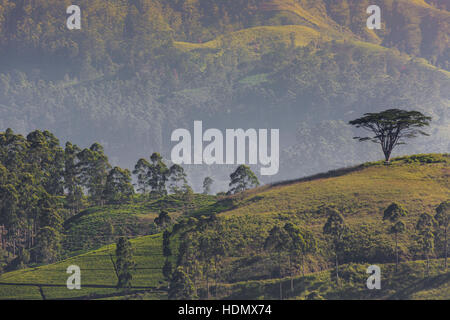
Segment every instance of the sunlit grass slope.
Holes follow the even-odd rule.
[[[290,44],[291,35],[295,35],[295,46],[305,46],[315,39],[320,39],[324,41],[329,40],[331,38],[329,34],[323,34],[309,27],[297,25],[289,25],[285,26],[261,26],[245,29],[221,36],[213,40],[203,43],[174,42],[178,48],[189,51],[196,49],[216,49],[228,47],[232,47],[236,48],[241,47],[245,47],[251,49],[255,52],[265,52],[265,47],[269,46],[273,47],[276,43],[281,43]]]
[[[185,209],[185,201],[174,196],[170,195],[160,199],[150,199],[137,195],[130,203],[117,205],[107,205],[100,207],[92,207],[85,210],[65,222],[65,235],[63,243],[66,254],[72,255],[101,247],[101,246],[115,242],[117,238],[121,236],[134,237],[152,234],[158,232],[154,224],[154,220],[159,214],[161,210],[166,210],[173,219],[179,216]],[[200,208],[209,205],[215,201],[215,197],[206,195],[199,194],[193,196],[193,205]]]
[[[396,158],[391,165],[385,165],[381,162],[367,164],[348,170],[341,170],[342,176],[338,171],[318,176],[315,178],[289,182],[264,187],[247,192],[246,196],[242,200],[236,199],[238,203],[235,209],[224,212],[227,216],[248,214],[263,215],[285,214],[302,212],[314,214],[325,204],[336,206],[349,218],[355,221],[362,220],[375,215],[379,218],[379,212],[395,201],[403,204],[413,215],[432,210],[441,202],[450,197],[450,155],[421,155],[412,157]]]

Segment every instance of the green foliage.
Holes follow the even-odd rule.
[[[108,203],[121,203],[129,201],[131,197],[134,193],[134,189],[131,183],[131,176],[130,172],[126,169],[125,170],[118,167],[114,167],[108,174],[106,181],[105,186],[103,193]]]
[[[159,215],[154,221],[156,225],[160,227],[164,227],[171,223],[171,219],[167,211],[161,211]]]
[[[401,205],[396,203],[392,203],[392,204],[388,206],[384,212],[383,219],[384,220],[388,220],[393,223],[397,223],[396,222],[403,217],[407,216],[407,210]]]
[[[240,165],[230,176],[231,181],[229,184],[230,189],[228,194],[234,194],[239,193],[254,187],[259,186],[259,182],[257,177],[247,165]]]
[[[372,133],[375,136],[365,137],[357,137],[353,138],[361,141],[371,141],[381,145],[386,161],[390,161],[391,154],[394,148],[399,145],[405,144],[405,139],[409,139],[417,137],[419,134],[428,136],[428,134],[421,129],[424,127],[430,125],[431,117],[428,117],[417,111],[408,111],[395,109],[391,109],[378,113],[368,113],[363,117],[349,122],[349,124],[356,126],[358,128],[362,128]]]
[[[195,298],[195,289],[193,284],[188,275],[184,271],[182,267],[178,267],[173,274],[170,283],[169,293],[168,295],[169,299],[178,300],[190,300]]]
[[[112,244],[95,250],[48,265],[5,273],[0,276],[0,283],[19,283],[40,284],[46,299],[67,298],[87,298],[91,299],[120,296],[124,293],[117,289],[117,278],[112,258],[115,254],[116,246]],[[162,271],[164,261],[161,254],[162,248],[162,236],[159,234],[130,240],[134,251],[133,259],[138,267],[132,273],[133,277],[130,292],[144,292],[148,290],[152,292],[159,292],[158,297],[167,299],[167,294],[163,293],[160,288],[164,282]],[[0,284],[0,296],[4,299],[42,299],[38,287],[7,286]],[[65,270],[71,265],[78,265],[82,271],[82,290],[67,290],[65,283],[68,276]]]
[[[183,169],[184,168],[179,165],[175,164],[169,168],[169,190],[173,193],[180,193],[183,188],[187,185],[187,176]]]
[[[115,269],[117,276],[118,280],[117,284],[117,288],[122,288],[129,289],[131,286],[131,282],[133,278],[132,272],[135,268],[136,264],[133,258],[133,250],[132,245],[130,241],[124,237],[118,239],[116,246],[116,256]]]
[[[161,196],[167,194],[166,183],[170,174],[169,170],[163,161],[162,156],[158,153],[153,153],[150,158],[152,163],[149,168],[148,174],[149,180],[149,184],[152,189],[152,193],[157,196]]]

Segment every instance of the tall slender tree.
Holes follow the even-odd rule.
[[[122,169],[118,167],[114,167],[108,174],[105,185],[104,192],[104,198],[110,203],[119,203],[125,201],[129,201],[134,192],[134,189],[131,183],[131,175],[128,169]]]
[[[133,278],[132,272],[135,270],[136,264],[133,257],[133,249],[132,245],[130,241],[124,237],[120,237],[117,242],[116,247],[116,256],[115,269],[118,280],[117,287],[127,289],[131,288],[131,282]]]
[[[89,149],[85,149],[78,154],[79,162],[78,164],[80,172],[81,182],[88,190],[91,200],[96,204],[104,205],[104,190],[109,170],[111,167],[101,145],[95,142]]]
[[[416,227],[419,237],[419,244],[422,250],[427,262],[427,269],[426,267],[427,277],[429,274],[429,263],[430,255],[432,255],[434,251],[434,245],[435,237],[433,232],[436,222],[433,217],[429,213],[424,213],[420,215],[420,216],[417,222]]]
[[[332,244],[335,255],[336,278],[336,282],[339,286],[339,261],[338,252],[342,249],[343,241],[342,241],[346,227],[344,219],[342,215],[336,210],[331,208],[327,208],[326,211],[328,218],[326,222],[323,227],[323,231],[324,235],[328,236]]]
[[[182,166],[178,165],[179,164],[175,164],[170,167],[168,175],[169,181],[169,188],[170,192],[177,194],[179,194],[183,189],[183,188],[187,183],[187,176]]]
[[[147,194],[149,187],[150,189],[149,176],[150,164],[146,159],[140,158],[134,168],[133,173],[137,178],[137,184],[138,186],[137,191],[143,193],[144,195]]]
[[[169,170],[163,160],[162,156],[158,153],[153,153],[150,158],[151,162],[148,174],[149,182],[153,194],[157,196],[163,196],[167,194],[166,184],[169,176]]]
[[[305,275],[305,263],[306,255],[316,252],[317,248],[317,242],[312,233],[305,230],[302,230],[291,223],[286,223],[284,229],[290,237],[290,241],[288,243],[290,255],[289,258],[289,268],[291,271],[291,264],[298,256],[300,259],[300,264],[303,277]],[[291,293],[293,293],[293,278],[291,273]]]
[[[284,299],[283,298],[282,281],[283,276],[282,265],[282,256],[283,252],[289,248],[291,239],[285,229],[278,226],[274,226],[269,232],[269,236],[265,239],[264,249],[270,252],[277,252],[277,258],[279,271],[280,281],[280,300]]]
[[[401,204],[393,203],[387,207],[384,212],[383,217],[383,221],[387,220],[391,222],[391,225],[389,229],[389,233],[394,234],[395,244],[396,266],[396,272],[398,271],[399,259],[398,235],[406,230],[406,227],[404,223],[400,218],[407,216],[407,211]]]
[[[436,213],[435,217],[434,217],[437,222],[439,226],[443,231],[444,237],[444,270],[447,270],[448,250],[448,230],[450,219],[450,200],[449,200],[442,202],[436,209]]]

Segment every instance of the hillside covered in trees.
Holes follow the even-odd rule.
[[[268,1],[150,0],[78,1],[82,11],[82,30],[68,30],[65,25],[67,1],[27,1],[1,0],[0,5],[0,130],[10,128],[24,135],[36,129],[53,131],[63,142],[69,140],[85,148],[95,141],[101,142],[114,165],[131,168],[135,160],[158,151],[167,159],[170,155],[170,133],[177,128],[191,128],[194,120],[203,120],[205,126],[213,128],[280,128],[281,162],[279,175],[271,178],[262,178],[264,182],[311,174],[379,158],[377,151],[347,142],[355,133],[346,123],[356,114],[393,107],[418,110],[433,118],[432,136],[419,140],[416,145],[399,148],[399,154],[423,152],[447,152],[449,147],[448,113],[450,85],[449,10],[441,1],[405,0],[382,0],[370,2],[382,8],[383,30],[367,30],[366,25],[368,1],[345,0],[339,1],[279,0]],[[215,191],[224,191],[231,167],[187,167],[195,190],[200,190],[204,170],[216,179]]]
[[[268,185],[231,195],[210,196],[195,194],[189,197],[182,193],[150,197],[141,195],[114,203],[108,202],[97,206],[93,197],[83,197],[84,206],[78,214],[68,212],[69,197],[56,196],[61,205],[53,211],[46,206],[35,205],[40,233],[32,249],[28,250],[26,238],[16,237],[15,242],[22,249],[13,261],[11,251],[15,232],[4,238],[7,251],[0,251],[11,260],[0,276],[0,299],[114,298],[143,299],[192,298],[281,299],[448,299],[450,278],[445,263],[449,207],[449,154],[428,154],[395,158],[389,167],[382,162],[374,162],[292,181]],[[118,288],[113,259],[116,239],[123,236],[130,237],[136,269],[132,271],[131,287],[127,289]],[[382,267],[383,289],[371,291],[366,288],[366,267],[374,264]],[[66,290],[67,268],[70,264],[81,266],[82,290]],[[341,237],[336,240],[329,231],[330,217],[337,217],[342,229]],[[60,237],[45,237],[49,230],[56,230],[55,221],[66,220],[58,230]],[[43,240],[45,244],[53,243],[56,251],[41,251]],[[27,218],[19,215],[11,221],[23,221],[16,226],[27,226]],[[400,222],[405,228],[394,233],[392,227]],[[1,218],[12,218],[4,214],[12,211],[3,206]],[[335,255],[339,264],[339,279],[336,278]],[[44,221],[52,222],[53,226],[41,225]],[[19,204],[15,213],[24,212]],[[429,218],[433,224],[422,223]],[[399,216],[390,219],[396,211]],[[143,230],[134,230],[139,225]]]

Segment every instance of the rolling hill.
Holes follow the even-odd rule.
[[[183,235],[200,227],[199,237],[213,231],[219,226],[229,250],[221,262],[219,283],[213,287],[216,297],[241,299],[278,298],[280,277],[272,272],[277,263],[262,250],[264,240],[272,226],[289,222],[311,231],[318,240],[318,252],[307,257],[305,278],[294,274],[294,292],[289,293],[290,279],[285,273],[282,277],[287,297],[295,299],[315,298],[384,299],[449,299],[449,274],[441,271],[443,260],[432,260],[429,278],[424,276],[425,265],[416,246],[414,226],[419,214],[426,212],[432,214],[437,205],[450,197],[450,156],[434,154],[395,158],[390,166],[375,162],[292,181],[283,182],[247,191],[243,194],[206,203],[188,217],[179,217],[180,226],[172,229],[171,244],[175,261]],[[6,273],[0,276],[0,299],[27,298],[31,299],[82,298],[108,298],[155,299],[166,298],[166,283],[162,275],[164,260],[162,253],[162,234],[132,239],[137,267],[130,293],[115,290],[115,277],[110,255],[115,247],[111,245],[49,265]],[[321,213],[322,206],[333,206],[342,213],[351,232],[346,241],[347,250],[342,256],[341,276],[343,281],[340,287],[334,287],[328,249],[321,230],[326,217]],[[382,212],[393,200],[407,207],[408,215],[405,221],[408,231],[400,237],[401,260],[401,272],[393,273],[392,256],[392,237],[386,231],[388,226],[382,219]],[[366,269],[369,264],[380,265],[384,274],[382,291],[372,292],[365,289]],[[82,271],[82,291],[65,289],[66,268],[74,264],[80,266]],[[197,280],[199,296],[205,297],[205,280]],[[218,223],[211,225],[208,219],[212,212],[217,212]],[[102,214],[103,209],[95,209],[84,215]],[[195,224],[185,224],[186,218]],[[133,208],[123,207],[131,213]]]

